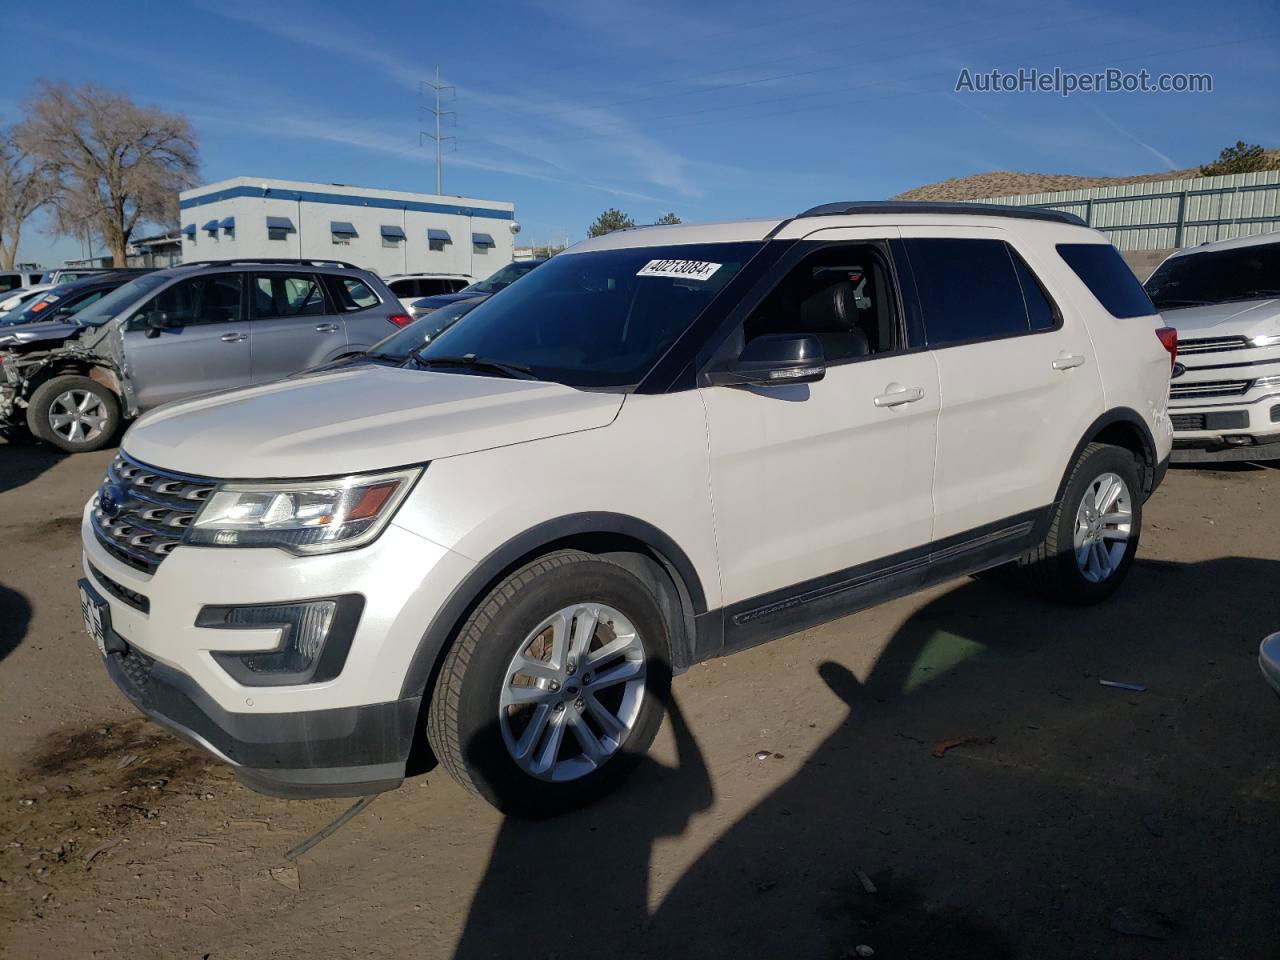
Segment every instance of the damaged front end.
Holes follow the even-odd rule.
[[[26,433],[27,425],[26,411],[33,393],[44,382],[54,376],[65,374],[80,374],[101,383],[117,395],[128,415],[133,415],[133,394],[124,371],[123,354],[110,328],[94,328],[48,323],[12,328],[0,334],[0,433],[10,436]]]

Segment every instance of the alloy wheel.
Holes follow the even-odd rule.
[[[1077,512],[1073,541],[1077,564],[1082,575],[1090,582],[1099,583],[1108,579],[1119,567],[1127,550],[1132,528],[1132,500],[1128,486],[1122,478],[1114,473],[1108,472],[1097,477],[1086,489]]]
[[[543,620],[526,637],[507,668],[499,703],[499,720],[505,745],[520,769],[539,779],[560,782],[579,779],[600,767],[623,746],[638,718],[645,694],[646,659],[642,639],[632,622],[618,610],[603,604],[586,602],[565,607]]]
[[[73,389],[58,395],[49,407],[49,423],[52,430],[68,442],[78,443],[93,441],[102,434],[108,419],[108,412],[101,398],[89,390]]]

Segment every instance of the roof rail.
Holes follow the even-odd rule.
[[[292,258],[234,258],[226,260],[213,260],[185,262],[176,266],[189,267],[202,267],[244,265],[296,265],[319,266],[333,266],[359,270],[364,269],[345,261],[328,259]]]
[[[921,201],[851,201],[821,204],[796,215],[801,218],[807,217],[864,214],[959,214],[1037,220],[1085,226],[1085,221],[1077,215],[1057,210],[1035,207],[977,203]]]

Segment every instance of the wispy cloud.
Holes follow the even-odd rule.
[[[1090,109],[1109,127],[1124,137],[1141,147],[1149,153],[1159,159],[1170,170],[1179,169],[1179,165],[1169,157],[1155,147],[1140,138],[1130,130],[1117,122],[1111,117],[1093,104],[1086,102]]]
[[[615,113],[556,98],[539,100],[524,96],[459,86],[459,99],[516,117],[537,117],[541,128],[553,130],[551,135],[512,134],[510,121],[503,124],[503,133],[482,135],[487,143],[565,174],[557,182],[581,184],[618,195],[658,202],[642,192],[611,187],[585,170],[586,150],[567,151],[556,129],[572,133],[609,134],[598,150],[614,170],[625,176],[688,198],[702,195],[703,191],[691,176],[688,159],[641,133]],[[424,69],[388,53],[385,42],[362,38],[363,29],[357,24],[328,15],[298,17],[280,16],[280,11],[234,2],[213,4],[202,0],[202,6],[210,13],[235,20],[295,43],[364,63],[397,84],[416,88]],[[548,173],[536,174],[524,164],[472,157],[460,152],[450,161],[457,165],[508,173],[554,180]]]

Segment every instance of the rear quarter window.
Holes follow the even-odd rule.
[[[1056,248],[1059,254],[1107,311],[1116,318],[1145,317],[1155,315],[1157,311],[1147,293],[1114,246],[1104,244],[1058,244]]]
[[[381,301],[377,293],[364,281],[357,277],[326,275],[324,279],[330,290],[331,297],[340,312],[352,312],[367,309],[379,305]]]

